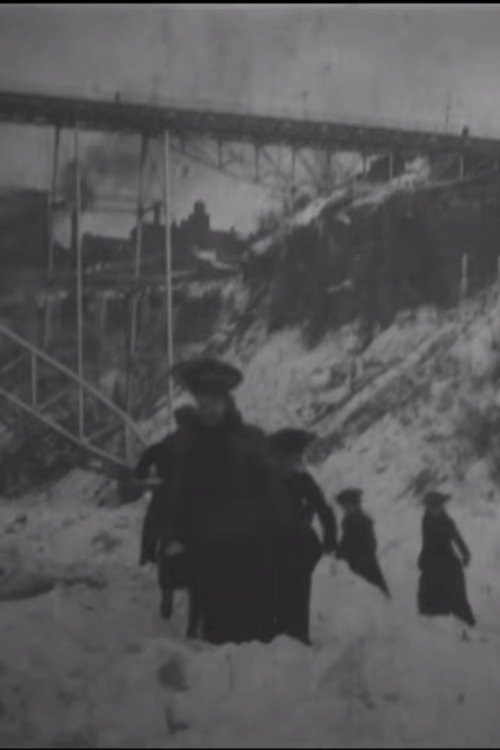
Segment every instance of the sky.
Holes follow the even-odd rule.
[[[298,113],[318,111],[333,116],[347,115],[372,120],[420,121],[443,128],[448,101],[450,128],[460,130],[466,122],[473,132],[500,132],[500,100],[496,95],[500,55],[500,7],[477,4],[461,5],[223,5],[46,5],[28,4],[0,6],[0,86],[31,90],[62,90],[85,94],[122,91],[122,95],[173,97],[189,101],[197,99],[252,109],[286,108]],[[0,131],[0,183],[33,180],[44,183],[50,162],[50,135],[3,127]],[[231,211],[227,203],[248,192],[242,187],[236,192],[232,181],[209,197],[223,220]],[[212,176],[197,173],[198,191],[211,193]],[[182,188],[179,199],[183,203],[191,201],[192,186]]]

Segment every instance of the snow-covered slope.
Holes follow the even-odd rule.
[[[364,367],[351,392],[347,389],[345,359],[350,350],[348,328],[325,340],[317,350],[304,351],[299,334],[291,329],[262,340],[249,358],[238,401],[246,416],[269,429],[289,423],[315,426],[323,444],[312,468],[330,500],[343,485],[353,482],[365,488],[367,509],[375,519],[382,564],[394,598],[389,602],[340,564],[325,558],[316,570],[313,594],[312,649],[283,638],[268,646],[253,644],[215,648],[182,642],[185,602],[180,594],[173,624],[160,622],[154,571],[137,567],[139,529],[146,501],[116,510],[101,502],[113,490],[85,472],[74,472],[48,496],[27,496],[15,504],[0,503],[0,612],[0,746],[35,747],[230,747],[400,747],[497,747],[500,740],[500,674],[496,665],[500,647],[500,492],[495,480],[495,442],[479,452],[463,416],[472,412],[487,420],[493,407],[498,359],[498,302],[493,294],[473,301],[456,313],[440,314],[422,310],[414,320],[401,318],[364,352]],[[448,483],[455,497],[451,510],[473,552],[467,575],[471,601],[481,625],[463,641],[463,628],[451,620],[425,621],[415,611],[421,510],[414,489],[424,487],[430,476]],[[40,596],[13,601],[11,592],[31,590]],[[364,418],[349,406],[357,398]]]

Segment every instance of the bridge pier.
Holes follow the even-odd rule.
[[[468,293],[469,281],[469,258],[468,253],[463,253],[461,260],[461,267],[460,290],[460,300],[463,302],[466,298]]]
[[[53,281],[54,271],[54,213],[57,189],[57,181],[59,158],[60,134],[60,128],[56,125],[54,133],[54,142],[50,190],[48,202],[48,260],[47,275],[49,283]]]
[[[325,162],[324,181],[326,190],[330,190],[332,181],[332,154],[331,147],[327,147],[325,151]]]
[[[126,343],[125,392],[124,396],[125,402],[125,409],[128,414],[132,414],[133,402],[133,382],[135,358],[134,357],[137,345],[138,331],[139,300],[135,289],[129,298],[128,317],[130,328]],[[141,267],[143,244],[144,198],[144,188],[145,168],[148,154],[149,142],[149,135],[142,133],[141,137],[139,161],[136,215],[137,219],[135,241],[134,279],[139,279],[141,274]],[[126,458],[130,460],[132,451],[130,430],[125,428],[124,433]]]
[[[173,318],[172,273],[171,212],[172,193],[170,162],[170,133],[165,129],[163,137],[163,197],[165,221],[165,274],[166,296],[166,347],[168,372],[167,377],[167,396],[169,425],[173,429],[173,382],[171,374],[171,369],[174,363]]]
[[[140,276],[142,255],[142,241],[143,229],[144,207],[144,174],[149,142],[148,136],[143,134],[141,137],[141,146],[139,166],[137,204],[137,230],[136,237],[135,260],[134,274],[136,278]]]
[[[43,334],[43,349],[47,350],[53,337],[53,332],[52,309],[51,300],[47,295],[44,301],[44,311]]]
[[[141,143],[139,164],[138,181],[137,206],[136,213],[137,221],[135,243],[134,278],[139,280],[141,272],[142,249],[144,206],[144,174],[148,148],[148,138],[144,133],[141,137]],[[136,349],[137,341],[137,329],[138,301],[135,292],[132,296],[130,325],[131,325],[129,350],[129,355],[132,357]],[[130,405],[129,401],[130,395],[129,388],[127,388],[127,410]]]
[[[42,346],[44,350],[48,349],[61,331],[61,299],[60,292],[52,291],[45,293],[44,300],[43,316],[44,314],[43,331]]]
[[[368,161],[366,152],[362,152],[362,180],[365,181],[367,176],[367,163]]]
[[[80,381],[78,389],[78,426],[79,438],[83,440],[85,431],[85,412],[84,391],[82,386],[82,382],[84,378],[83,323],[83,267],[81,233],[81,195],[80,162],[79,133],[78,124],[75,122],[74,131],[75,184],[75,200],[74,204],[75,228],[76,258],[77,271],[76,275],[77,315],[77,371]]]
[[[99,336],[99,340],[101,343],[100,351],[102,352],[102,343],[106,336],[108,325],[107,326],[108,318],[108,296],[106,291],[98,293],[97,298],[96,314],[97,318],[97,328]]]
[[[460,154],[459,159],[459,179],[463,179],[465,175],[465,162],[463,154]]]
[[[134,278],[139,279],[141,271],[142,249],[144,206],[144,174],[148,148],[148,136],[142,135],[139,167],[138,182],[137,207],[136,213],[137,219],[134,268]],[[137,342],[137,298],[135,293],[132,298],[131,330],[130,341],[130,353],[132,356],[135,351]]]
[[[259,183],[260,175],[260,148],[258,143],[256,143],[255,146],[255,181]]]

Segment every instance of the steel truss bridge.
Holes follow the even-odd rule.
[[[352,150],[367,155],[387,155],[389,178],[397,154],[455,155],[459,163],[459,173],[464,174],[467,158],[495,162],[500,156],[500,137],[469,135],[465,127],[461,133],[441,132],[427,123],[410,126],[395,122],[369,122],[317,114],[299,116],[284,111],[254,113],[231,107],[221,108],[205,102],[184,103],[177,101],[151,103],[138,100],[122,101],[119,94],[108,100],[62,94],[26,93],[0,90],[0,122],[46,126],[59,130],[76,128],[89,131],[142,135],[147,141],[169,133],[171,149],[180,154],[231,174],[265,184],[276,180],[277,175],[288,180],[300,179],[300,167],[311,175],[319,166],[306,161],[304,155],[311,152],[322,154],[321,165],[322,177],[330,170],[330,162],[337,153]],[[285,166],[278,161],[276,149],[287,149],[289,157]]]
[[[500,137],[482,137],[469,134],[466,128],[460,133],[443,132],[425,125],[411,127],[396,123],[373,123],[321,115],[298,116],[288,112],[260,113],[199,102],[186,104],[178,101],[148,102],[134,98],[126,101],[118,94],[104,98],[4,90],[0,91],[0,122],[15,125],[36,125],[54,130],[54,142],[50,187],[47,280],[52,290],[58,279],[54,249],[54,213],[62,207],[58,189],[61,132],[69,129],[74,135],[74,199],[64,205],[72,211],[76,241],[76,269],[72,279],[76,300],[76,327],[77,359],[75,371],[71,370],[4,327],[0,334],[18,347],[29,363],[29,387],[24,394],[15,391],[14,383],[2,381],[2,374],[12,369],[9,364],[0,370],[0,397],[78,445],[85,451],[115,466],[127,467],[134,459],[130,435],[141,441],[132,419],[134,408],[129,390],[124,404],[120,407],[97,393],[95,386],[85,380],[84,319],[83,292],[85,278],[82,253],[81,218],[83,210],[81,175],[82,171],[81,135],[82,131],[140,135],[136,195],[125,204],[122,196],[105,196],[105,210],[133,211],[137,220],[134,260],[127,276],[106,280],[112,286],[126,288],[131,298],[127,359],[130,380],[137,354],[138,325],[137,319],[142,287],[156,282],[144,270],[142,223],[152,207],[146,200],[147,164],[155,147],[155,158],[161,172],[160,195],[165,226],[164,271],[156,281],[165,295],[164,356],[168,372],[174,356],[173,327],[171,236],[173,183],[171,166],[172,154],[213,167],[233,177],[253,182],[278,191],[286,204],[294,190],[302,184],[314,185],[316,190],[330,189],[340,181],[354,178],[340,168],[337,160],[339,153],[354,152],[361,154],[364,166],[361,177],[366,176],[370,158],[384,158],[387,166],[386,179],[394,177],[397,160],[416,156],[447,157],[456,165],[456,179],[464,179],[480,168],[498,170],[500,162]],[[56,423],[46,410],[59,399],[56,393],[42,404],[39,398],[38,366],[42,362],[57,371],[77,388],[78,397],[73,403],[77,422],[70,427]],[[128,436],[121,452],[96,446],[92,439],[113,430],[105,426],[90,434],[86,430],[89,396],[98,402]],[[171,419],[173,398],[172,381],[168,377],[165,383]]]

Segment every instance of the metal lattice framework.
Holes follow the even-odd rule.
[[[121,469],[126,468],[133,452],[131,448],[131,441],[136,440],[140,446],[144,446],[146,442],[132,419],[110,399],[88,382],[79,377],[76,373],[5,326],[0,323],[0,337],[5,339],[17,349],[17,355],[0,373],[4,381],[9,372],[15,372],[15,383],[11,379],[7,388],[0,376],[0,395],[15,406],[44,424],[67,440],[84,449],[96,459]],[[92,433],[85,432],[85,413],[83,409],[78,410],[77,424],[71,429],[61,420],[57,421],[48,411],[57,405],[61,406],[62,415],[67,418],[64,402],[71,398],[70,388],[76,390],[79,406],[85,398],[95,400],[113,419],[113,423],[106,419],[106,424],[95,427]],[[113,453],[98,445],[98,439],[106,436],[118,429],[124,429],[125,456]],[[43,393],[45,384],[40,370],[44,366],[58,376],[58,389],[49,396]],[[22,392],[27,379],[20,377],[19,366],[28,365],[29,377],[29,395]]]

